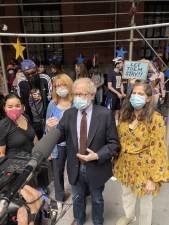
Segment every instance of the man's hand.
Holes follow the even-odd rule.
[[[83,155],[79,153],[77,153],[77,157],[81,160],[88,162],[89,161],[98,160],[99,158],[98,159],[98,154],[93,151],[92,150],[87,148],[87,152],[90,154],[86,155]]]
[[[28,204],[27,205],[30,209],[31,214],[37,214],[41,206],[42,202],[42,200],[41,199],[37,199],[41,196],[41,193],[35,189],[27,185],[25,185],[23,189],[21,189],[20,193],[25,200]],[[27,211],[25,207],[22,207],[18,209],[17,215],[18,225],[28,225],[28,216]],[[34,200],[38,200],[34,202],[33,202]],[[30,223],[30,225],[34,224],[32,223]],[[32,202],[34,203],[31,203]]]

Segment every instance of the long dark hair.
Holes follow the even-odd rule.
[[[136,81],[136,83],[134,84],[132,89],[130,93],[123,102],[122,107],[120,113],[120,121],[125,122],[131,122],[136,118],[134,113],[134,109],[131,104],[130,102],[130,98],[132,94],[134,88],[138,86],[140,86],[144,87],[145,94],[150,98],[150,101],[145,104],[143,108],[143,109],[139,115],[137,119],[140,121],[144,121],[150,123],[152,119],[152,117],[154,110],[154,103],[152,93],[152,89],[150,85],[143,81]]]

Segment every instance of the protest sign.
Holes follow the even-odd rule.
[[[145,63],[137,61],[125,61],[124,64],[123,74],[122,78],[125,79],[133,79],[146,80],[148,71],[148,63]]]

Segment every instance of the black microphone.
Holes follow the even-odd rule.
[[[0,219],[3,217],[8,209],[9,204],[10,202],[18,191],[19,190],[27,183],[29,182],[32,177],[35,170],[41,163],[43,160],[48,158],[48,157],[51,153],[54,147],[58,142],[61,136],[61,133],[59,129],[54,128],[37,143],[32,150],[32,156],[30,160],[26,166],[22,174],[20,174],[11,188],[5,194],[0,200]]]

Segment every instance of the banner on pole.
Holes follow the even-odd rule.
[[[148,63],[145,63],[137,61],[125,61],[124,63],[123,74],[122,78],[125,79],[133,79],[146,80],[148,71]]]

